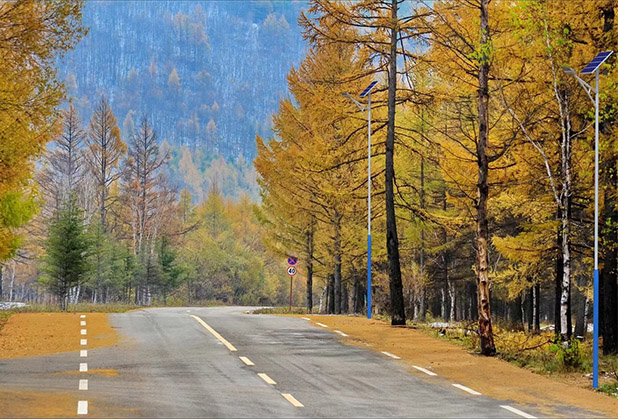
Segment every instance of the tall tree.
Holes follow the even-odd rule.
[[[97,267],[96,272],[94,302],[101,298],[105,266],[107,265],[105,255],[110,253],[105,251],[106,236],[109,232],[107,216],[111,205],[117,199],[109,193],[113,185],[117,182],[121,175],[119,168],[120,159],[127,152],[127,147],[120,137],[120,131],[115,117],[105,97],[101,96],[90,122],[88,136],[86,142],[87,148],[85,157],[89,170],[95,181],[99,219],[99,226],[96,230],[96,263]]]
[[[405,314],[399,250],[399,241],[395,211],[395,174],[394,165],[395,139],[401,132],[397,133],[396,114],[396,106],[411,100],[420,100],[415,90],[398,85],[398,79],[405,71],[398,69],[399,62],[418,58],[407,50],[411,40],[421,41],[422,32],[418,30],[417,22],[423,17],[413,9],[410,15],[399,15],[403,0],[366,0],[355,2],[335,2],[328,0],[312,0],[309,12],[314,17],[310,18],[305,14],[301,14],[300,23],[304,27],[306,37],[315,42],[331,42],[355,45],[368,51],[368,61],[381,63],[373,69],[366,73],[376,73],[384,75],[387,83],[387,110],[386,121],[378,126],[378,130],[386,126],[385,161],[386,244],[388,259],[391,320],[393,325],[405,324]],[[337,30],[342,26],[354,29],[349,31]]]
[[[105,97],[101,96],[90,122],[88,135],[86,143],[88,149],[85,156],[90,171],[95,179],[97,188],[100,223],[103,234],[108,231],[107,219],[106,219],[109,208],[114,198],[110,196],[110,187],[120,178],[121,174],[118,168],[121,157],[127,152],[127,147],[120,137],[120,131],[115,117]]]
[[[85,166],[83,162],[83,149],[85,134],[81,126],[81,122],[77,114],[75,107],[71,104],[67,110],[62,112],[62,131],[55,140],[54,148],[46,155],[47,166],[39,176],[39,185],[47,192],[47,207],[54,208],[56,213],[61,206],[68,202],[70,197],[74,196],[76,200],[81,201],[81,188],[85,174]]]
[[[18,0],[0,3],[0,75],[0,172],[0,260],[4,260],[14,255],[20,243],[17,228],[27,222],[34,213],[34,201],[28,183],[34,169],[34,160],[44,149],[44,145],[55,135],[57,108],[64,96],[64,88],[57,79],[56,70],[57,58],[74,47],[86,31],[81,25],[81,13],[84,2],[67,0],[55,1]]]

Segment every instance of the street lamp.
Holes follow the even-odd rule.
[[[377,81],[373,81],[361,92],[360,96],[361,98],[368,97],[368,104],[366,107],[356,100],[350,95],[347,93],[343,93],[344,96],[354,102],[361,111],[367,116],[368,124],[368,179],[367,183],[368,197],[367,231],[367,246],[368,250],[367,259],[367,318],[371,319],[372,304],[371,299],[372,294],[371,287],[371,92],[377,83]]]
[[[598,259],[598,203],[599,199],[598,195],[599,159],[599,75],[601,66],[611,55],[614,51],[606,51],[600,53],[590,62],[586,66],[581,72],[581,74],[595,74],[595,88],[580,78],[572,68],[564,66],[563,69],[567,74],[573,75],[578,82],[582,86],[593,103],[595,107],[595,172],[594,176],[595,190],[594,233],[594,266],[593,287],[594,291],[593,300],[593,388],[598,388],[598,368],[599,332],[598,328],[599,324],[599,282]],[[591,92],[596,93],[593,99]]]

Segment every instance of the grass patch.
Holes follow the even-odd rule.
[[[81,312],[82,313],[113,313],[124,312],[143,307],[135,305],[118,303],[106,304],[84,303],[79,303],[77,304],[69,304],[66,312],[71,313]],[[16,308],[10,310],[13,314],[18,313],[32,313],[55,312],[63,312],[58,305],[31,304],[24,307]]]
[[[552,331],[543,331],[533,334],[518,330],[514,330],[504,325],[496,324],[493,328],[497,352],[496,357],[541,375],[551,376],[570,383],[576,382],[579,387],[591,388],[590,372],[592,371],[592,337],[583,341],[573,340],[566,346],[559,342]],[[477,326],[476,322],[460,323],[453,327],[445,328],[433,328],[426,323],[412,322],[410,326],[424,331],[433,336],[461,346],[474,353],[479,353],[479,339],[476,330]],[[613,397],[618,397],[618,356],[600,356],[600,382],[599,391]]]
[[[251,314],[297,314],[295,315],[319,314],[319,307],[314,307],[311,313],[308,313],[306,307],[300,306],[296,307],[292,307],[292,310],[290,311],[288,306],[282,306],[280,307],[265,307],[254,310],[251,311]]]

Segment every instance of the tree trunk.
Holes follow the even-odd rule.
[[[327,296],[328,294],[327,307],[327,313],[329,314],[333,314],[335,310],[335,299],[334,280],[333,275],[329,275],[328,280],[328,289]]]
[[[445,321],[446,321],[446,289],[445,291],[446,284],[440,288],[440,318]]]
[[[532,313],[532,317],[534,317],[534,333],[541,333],[541,317],[540,313],[541,313],[540,307],[541,301],[541,284],[536,284],[533,289],[534,293]]]
[[[583,295],[581,295],[576,299],[579,300],[577,304],[576,321],[574,335],[575,333],[575,338],[584,340],[586,333],[586,302],[587,298]]]
[[[313,293],[312,289],[313,281],[313,265],[314,243],[314,224],[312,219],[310,227],[306,233],[306,262],[305,262],[307,271],[306,290],[306,301],[307,313],[311,313],[313,308]]]
[[[391,325],[405,325],[406,321],[405,313],[399,254],[399,247],[395,214],[394,193],[394,157],[395,123],[397,77],[397,42],[399,29],[398,24],[398,0],[392,0],[391,7],[391,19],[392,25],[390,36],[390,44],[388,78],[388,114],[385,165],[385,189],[386,211],[386,242],[389,270],[389,280],[391,307]]]
[[[325,286],[323,289],[319,299],[319,306],[318,311],[321,315],[323,312],[323,308],[327,305],[327,301],[325,302],[324,300],[328,298],[327,294],[328,288],[328,286]]]
[[[449,322],[455,322],[457,318],[456,315],[456,300],[455,287],[453,282],[452,280],[448,282],[448,290],[450,303],[449,318]]]
[[[417,317],[422,321],[424,321],[426,317],[426,297],[424,280],[425,266],[425,256],[424,252],[425,238],[425,233],[423,228],[421,225],[420,240],[419,263],[421,281],[419,285],[419,291],[417,294],[419,302],[418,308],[419,306]],[[424,164],[424,159],[421,155],[420,174],[420,207],[421,211],[425,209],[425,187]]]
[[[563,272],[562,234],[562,228],[561,224],[558,228],[557,239],[556,273],[555,278],[555,299],[554,322],[555,335],[559,334],[561,330],[560,319],[561,295]],[[562,219],[562,211],[559,206],[558,211],[558,220]]]
[[[570,173],[570,158],[567,156],[570,155],[569,146],[570,145],[566,144],[562,146],[568,149],[563,151],[566,155],[563,162],[563,171],[568,172],[564,175],[563,190],[562,195],[561,228],[562,238],[561,236],[563,273],[561,282],[560,305],[560,327],[561,341],[568,342],[572,335],[570,302],[571,298],[570,293],[571,278],[570,233],[570,205],[571,185],[569,173]]]
[[[496,353],[491,318],[489,281],[488,274],[488,229],[487,204],[489,188],[488,183],[489,161],[486,153],[489,131],[489,74],[490,58],[486,55],[489,47],[488,0],[480,0],[481,56],[478,76],[479,86],[479,132],[477,146],[478,177],[476,206],[477,216],[477,279],[480,348],[483,355],[491,356]]]
[[[364,302],[364,292],[363,287],[361,283],[361,279],[356,275],[354,284],[353,307],[353,312],[356,314],[363,312]]]
[[[528,293],[526,298],[527,308],[527,313],[526,317],[527,325],[527,329],[528,333],[532,333],[533,329],[534,317],[534,285],[528,289]]]
[[[605,251],[603,267],[600,273],[600,285],[599,289],[600,301],[599,311],[600,317],[600,331],[603,338],[603,354],[618,354],[618,239],[618,213],[616,209],[616,201],[613,193],[618,187],[618,176],[616,176],[616,159],[612,158],[608,163],[604,173],[607,186],[604,192],[604,210],[603,219],[605,223],[601,230],[604,234],[602,243],[605,243]]]
[[[347,285],[343,284],[342,287],[342,293],[341,312],[344,313],[348,313],[349,311],[349,300],[348,289]]]
[[[14,293],[15,273],[15,267],[13,262],[13,266],[11,268],[9,291],[9,301],[13,301],[14,299]]]
[[[342,310],[341,306],[342,304],[342,294],[341,271],[341,262],[342,258],[341,251],[341,220],[342,216],[335,210],[334,223],[334,262],[335,266],[334,275],[334,314],[340,314]]]

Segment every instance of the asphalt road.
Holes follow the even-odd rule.
[[[510,402],[472,395],[454,387],[447,380],[412,371],[401,362],[371,350],[341,343],[341,337],[299,318],[243,314],[248,308],[232,307],[211,308],[158,308],[110,315],[112,325],[123,336],[118,346],[88,350],[87,358],[79,359],[74,353],[0,361],[0,388],[69,392],[90,403],[90,413],[99,406],[107,415],[152,417],[523,417],[502,407],[508,405],[519,408]],[[77,391],[77,375],[62,373],[78,369],[80,361],[86,361],[89,372],[100,370],[100,374],[88,374],[88,391]],[[533,407],[518,407],[530,415],[540,415]]]

